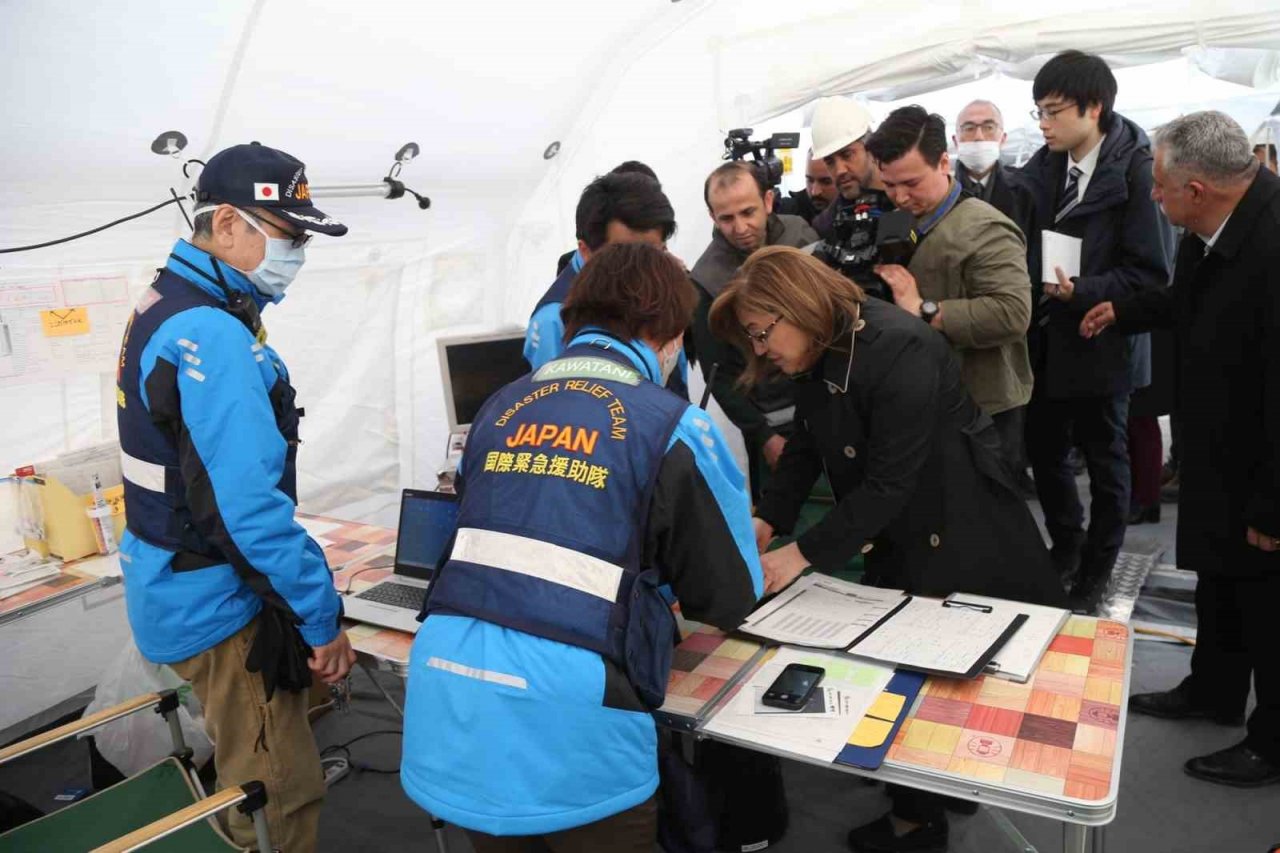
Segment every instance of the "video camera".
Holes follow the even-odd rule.
[[[750,155],[753,161],[762,172],[767,188],[775,188],[781,184],[783,173],[783,162],[775,155],[774,151],[799,148],[800,142],[800,133],[775,133],[764,141],[750,140],[753,128],[737,128],[729,131],[724,143],[725,149],[723,159],[739,161]]]
[[[914,216],[904,210],[881,211],[878,197],[873,194],[859,197],[852,205],[838,207],[833,223],[834,238],[817,244],[812,252],[814,256],[856,283],[870,295],[892,302],[893,294],[886,284],[874,271],[875,266],[881,264],[908,264],[915,250],[917,241]]]

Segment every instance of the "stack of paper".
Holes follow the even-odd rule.
[[[33,552],[0,556],[0,599],[6,598],[36,586],[48,578],[59,574],[62,565],[60,561],[44,558]]]
[[[819,574],[811,574],[801,578],[771,601],[751,614],[738,630],[776,641],[815,648],[844,649],[856,642],[909,600],[902,591],[870,587]]]
[[[829,762],[834,760],[846,746],[852,733],[893,676],[893,668],[824,652],[784,647],[749,677],[742,686],[702,727],[705,731]],[[826,671],[819,692],[824,706],[820,712],[757,713],[758,697],[791,662],[821,667]],[[828,708],[825,704],[829,695],[834,703]]]

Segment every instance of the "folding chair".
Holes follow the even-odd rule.
[[[238,846],[220,829],[214,815],[233,806],[253,818],[259,851],[271,851],[263,807],[267,800],[263,784],[257,781],[230,787],[206,797],[191,761],[192,751],[185,745],[177,713],[178,703],[176,691],[168,690],[140,696],[0,750],[0,765],[129,715],[152,707],[167,720],[174,747],[173,753],[148,769],[72,805],[0,835],[0,852],[52,851],[122,853],[147,847],[156,853],[221,853],[247,849]]]

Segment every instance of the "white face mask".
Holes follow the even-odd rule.
[[[958,143],[957,157],[970,171],[982,174],[988,170],[999,160],[1000,152],[1000,143],[995,141],[967,141]]]
[[[263,235],[266,245],[263,259],[254,270],[241,270],[262,294],[274,300],[280,299],[305,262],[305,246],[295,246],[292,239],[271,237],[252,217],[235,207],[236,212],[253,228]]]
[[[681,348],[679,344],[673,341],[671,344],[671,350],[669,354],[660,354],[660,358],[661,384],[665,387],[668,383],[671,376],[678,364]]]

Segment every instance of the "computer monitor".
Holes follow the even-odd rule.
[[[440,566],[445,550],[455,531],[460,506],[456,495],[412,489],[403,490],[394,567],[394,574],[430,581]]]
[[[437,339],[447,414],[451,433],[467,429],[486,400],[499,389],[529,372],[530,368],[523,354],[525,332],[521,329],[490,333],[444,337]]]

